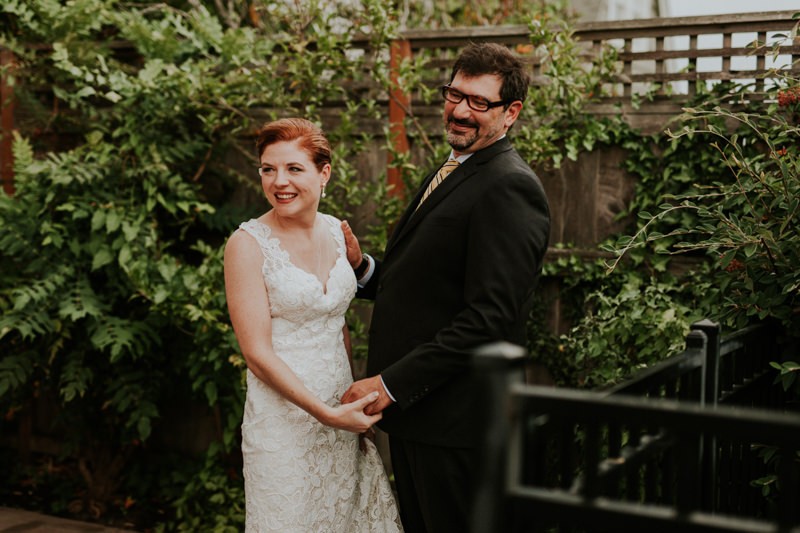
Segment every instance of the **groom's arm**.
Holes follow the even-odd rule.
[[[356,297],[371,300],[375,299],[379,267],[379,263],[368,254],[362,253],[358,240],[348,223],[345,219],[341,224],[341,228],[344,236],[347,260],[350,264],[356,278],[358,287]]]
[[[520,342],[524,337],[524,327],[534,295],[549,237],[549,210],[543,188],[527,171],[493,175],[491,184],[471,209],[465,237],[455,234],[447,238],[466,238],[466,255],[457,262],[446,256],[439,260],[439,276],[415,281],[413,288],[394,280],[386,298],[397,298],[404,290],[426,295],[424,305],[435,306],[428,294],[436,296],[438,279],[461,280],[461,292],[451,287],[448,295],[462,298],[463,306],[426,341],[419,342],[409,351],[391,364],[381,369],[381,376],[402,411],[407,409],[455,378],[459,379],[473,371],[472,355],[476,347],[495,341]],[[440,238],[447,236],[443,231],[436,235]],[[426,235],[420,234],[414,237],[422,240]],[[410,335],[407,325],[404,334]]]

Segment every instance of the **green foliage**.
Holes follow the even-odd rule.
[[[800,380],[798,380],[798,374],[800,371],[800,363],[793,361],[788,361],[783,363],[774,362],[770,363],[772,367],[779,371],[779,374],[776,378],[776,382],[781,384],[782,388],[787,391],[793,388],[800,389]]]
[[[613,276],[606,274],[602,261],[583,259],[584,250],[571,250],[567,243],[553,243],[559,250],[544,267],[543,285],[558,284],[558,302],[541,302],[534,315],[540,317],[555,304],[559,307],[561,320],[573,324],[569,331],[559,335],[542,327],[543,320],[537,317],[529,322],[529,348],[534,361],[546,367],[557,384],[582,387],[600,387],[620,381],[637,369],[665,358],[682,348],[683,338],[692,320],[701,317],[692,308],[697,302],[692,292],[692,285],[668,273],[667,261],[657,257],[640,255]],[[515,145],[534,168],[558,168],[567,160],[575,161],[580,154],[610,145],[617,145],[631,150],[628,170],[632,172],[647,167],[649,172],[662,160],[642,147],[642,135],[632,130],[618,117],[599,118],[591,113],[589,106],[610,95],[620,67],[615,48],[600,46],[587,57],[587,47],[574,38],[574,19],[560,5],[543,6],[530,20],[532,51],[541,64],[541,73],[526,102],[519,130],[514,133]],[[647,202],[661,192],[650,184],[640,184],[634,202]],[[629,165],[638,158],[642,160],[636,168]],[[651,174],[641,172],[643,183]]]
[[[677,133],[668,132],[675,144],[683,144],[685,140],[699,135],[707,153],[714,154],[725,173],[708,175],[705,182],[694,182],[683,191],[664,195],[654,215],[647,211],[639,211],[642,224],[634,235],[618,240],[618,259],[611,264],[612,268],[619,264],[619,259],[630,250],[652,245],[657,252],[668,254],[702,254],[712,262],[714,283],[710,289],[721,305],[715,317],[731,327],[740,327],[755,319],[777,318],[789,332],[798,331],[800,279],[796,266],[799,260],[798,213],[800,202],[800,159],[797,152],[797,142],[800,132],[797,122],[798,100],[784,95],[795,95],[797,81],[784,76],[784,87],[766,95],[767,102],[762,109],[735,111],[728,106],[717,105],[688,108],[681,119],[686,125]],[[723,127],[721,123],[735,124],[732,129]]]
[[[514,133],[515,142],[524,158],[536,168],[560,167],[565,158],[576,161],[579,153],[591,151],[599,144],[610,143],[617,130],[625,127],[620,117],[600,119],[588,112],[587,107],[609,94],[609,88],[620,68],[615,47],[601,46],[586,59],[586,45],[573,36],[577,15],[570,16],[559,3],[545,5],[533,14],[529,24],[532,53],[539,61],[541,73],[534,81],[520,119],[521,125],[518,132]]]
[[[567,9],[568,2],[563,0],[430,0],[425,2],[396,2],[400,7],[401,24],[405,27],[414,28],[445,28],[457,26],[478,26],[520,24],[528,24],[532,13],[558,6],[559,10],[563,11]]]
[[[760,320],[778,320],[787,336],[796,340],[800,327],[800,276],[796,267],[800,250],[798,215],[800,208],[800,127],[800,86],[789,70],[769,73],[776,86],[760,94],[750,87],[722,84],[687,108],[675,121],[683,125],[677,132],[668,131],[650,144],[658,146],[655,159],[647,153],[631,159],[644,169],[639,187],[649,187],[629,209],[638,214],[639,223],[634,233],[605,248],[618,256],[609,265],[609,270],[627,270],[621,259],[633,256],[635,262],[659,254],[663,257],[692,256],[701,261],[706,282],[692,289],[698,300],[696,310],[730,328],[739,328]],[[788,351],[785,360],[770,363],[779,372],[774,381],[796,399],[800,391],[796,377],[798,353]],[[757,452],[771,472],[777,470],[781,460],[797,460],[797,451],[783,458],[773,446],[757,446]],[[770,500],[780,491],[777,475],[769,474],[751,482]],[[776,37],[790,43],[797,31],[797,27],[789,34]],[[772,51],[777,55],[781,46],[775,44]],[[749,104],[741,106],[745,96]]]
[[[636,193],[622,217],[634,216],[630,235],[622,235],[600,245],[611,257],[607,271],[600,264],[582,259],[580,249],[570,256],[568,247],[545,266],[544,281],[559,285],[560,310],[573,326],[567,334],[555,335],[534,326],[529,346],[535,360],[547,366],[558,384],[595,387],[618,382],[637,368],[657,362],[681,349],[690,321],[706,317],[733,329],[770,316],[780,319],[788,332],[797,332],[798,303],[797,252],[798,169],[797,149],[798,92],[797,81],[780,72],[770,74],[781,81],[770,93],[754,94],[751,87],[725,83],[701,92],[674,124],[680,124],[679,132],[644,136],[617,122],[599,122],[586,113],[588,87],[603,87],[613,72],[613,53],[599,55],[610,59],[577,70],[576,45],[560,37],[569,31],[569,24],[550,24],[532,27],[543,34],[542,46],[560,66],[537,93],[550,89],[536,113],[545,132],[526,137],[530,152],[560,153],[543,162],[555,164],[604,142],[626,149],[625,169],[637,178]],[[546,134],[550,107],[556,108],[557,123],[564,130]],[[588,131],[586,145],[579,147],[569,139]],[[745,96],[752,102],[743,112],[736,108]],[[793,380],[784,372],[783,384]],[[547,134],[558,140],[550,144]]]
[[[4,355],[0,367],[0,401],[11,427],[38,397],[51,399],[58,409],[53,434],[59,434],[66,452],[77,459],[86,486],[74,486],[70,510],[83,515],[109,513],[120,491],[132,491],[130,499],[160,508],[162,521],[174,530],[239,530],[243,521],[240,472],[220,472],[220,465],[236,457],[243,402],[243,360],[228,320],[222,274],[222,244],[238,223],[267,208],[241,199],[244,194],[260,195],[252,146],[254,130],[264,121],[279,115],[300,115],[324,124],[335,148],[335,174],[322,209],[344,218],[386,194],[381,179],[357,179],[356,158],[371,138],[360,130],[361,121],[379,117],[375,99],[354,93],[371,71],[386,72],[385,51],[394,30],[390,13],[376,0],[334,10],[325,2],[296,4],[260,2],[244,13],[201,7],[89,0],[64,4],[40,0],[2,4],[0,44],[15,53],[14,90],[26,120],[14,142],[16,195],[0,198],[0,343]],[[167,411],[181,397],[210,408],[218,431],[205,458],[185,463],[168,489],[144,471],[135,487],[120,473],[132,467],[131,461],[160,464],[157,435],[168,431]],[[364,240],[382,247],[385,229],[364,235]],[[373,35],[359,53],[351,43],[358,34]],[[340,107],[335,121],[322,115],[332,105]]]
[[[774,89],[771,94],[758,95],[748,111],[737,111],[735,105],[747,88],[725,84],[699,97],[675,122],[683,125],[678,132],[644,137],[625,131],[616,139],[628,152],[625,169],[638,177],[636,193],[624,216],[636,214],[631,235],[623,235],[600,247],[614,255],[608,262],[607,276],[592,279],[596,288],[579,293],[589,304],[587,313],[559,343],[571,370],[586,369],[585,358],[594,359],[586,384],[594,385],[619,381],[642,362],[650,364],[679,350],[689,321],[708,317],[732,329],[772,317],[782,321],[787,332],[797,331],[798,280],[796,267],[798,244],[796,226],[798,186],[796,111],[790,105],[787,89]],[[641,287],[639,299],[625,298],[631,287]],[[573,264],[566,277],[586,275]],[[796,81],[784,78],[783,87],[795,87]],[[641,349],[625,354],[631,341]],[[634,339],[628,331],[637,331]]]
[[[752,447],[765,464],[770,466],[773,470],[777,471],[780,466],[781,461],[800,461],[800,451],[793,452],[781,450],[774,446],[758,445],[753,445]],[[780,483],[780,479],[777,474],[768,474],[750,482],[750,486],[760,489],[762,496],[771,502],[775,502],[779,498],[782,488]]]
[[[177,470],[172,472],[174,479],[170,480],[179,490],[175,504],[176,515],[174,520],[169,520],[158,525],[155,530],[159,532],[168,531],[182,531],[191,532],[203,530],[234,533],[241,530],[241,525],[244,521],[244,490],[240,485],[231,483],[231,478],[235,479],[237,475],[230,467],[226,468],[224,457],[216,446],[211,446],[203,466],[195,472]]]
[[[703,318],[695,303],[692,293],[703,285],[673,278],[640,278],[633,274],[625,274],[618,290],[608,290],[612,282],[608,281],[603,285],[602,290],[591,293],[585,301],[590,311],[564,339],[566,349],[577,366],[577,385],[595,388],[614,384],[629,376],[636,370],[644,368],[664,359],[667,354],[677,353],[684,348],[684,339],[692,322]]]
[[[574,324],[561,335],[539,329],[529,329],[529,348],[534,360],[546,367],[557,384],[570,387],[601,388],[620,382],[636,371],[660,361],[684,348],[684,339],[692,323],[704,317],[701,296],[708,288],[703,268],[687,276],[655,271],[632,263],[609,274],[603,259],[587,260],[566,250],[559,257],[545,264],[543,275],[546,283],[559,282],[559,301],[564,322]],[[533,320],[531,326],[542,322]],[[546,309],[552,302],[544,302]]]

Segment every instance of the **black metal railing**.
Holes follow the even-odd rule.
[[[484,484],[477,500],[474,531],[588,531],[800,531],[800,474],[797,453],[800,448],[800,415],[776,410],[780,388],[772,384],[768,361],[780,359],[775,331],[768,325],[747,328],[721,339],[718,325],[703,320],[688,334],[686,351],[608,391],[595,392],[528,386],[510,378],[526,358],[521,347],[485,347],[476,361],[491,393],[488,416],[490,426]],[[771,477],[771,495],[765,497],[754,481]],[[771,453],[774,460],[768,463],[763,457]],[[491,354],[501,350],[502,358]]]

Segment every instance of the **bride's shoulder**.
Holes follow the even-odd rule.
[[[334,224],[339,224],[340,220],[331,214],[319,212],[319,213],[323,218],[325,220],[329,223],[333,225]]]
[[[240,227],[231,234],[226,243],[225,248],[225,254],[235,253],[239,253],[249,248],[258,246],[257,241],[254,235],[244,227]]]
[[[252,248],[259,250],[262,241],[268,238],[270,233],[269,226],[256,217],[240,224],[233,232],[228,239],[225,248],[227,253],[229,249],[233,251],[248,250]]]
[[[269,238],[272,232],[270,227],[263,216],[258,218],[253,218],[241,223],[231,236],[231,237],[242,234],[248,234],[257,240],[261,240],[264,238]]]

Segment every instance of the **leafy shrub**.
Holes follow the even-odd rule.
[[[200,6],[185,10],[170,6],[90,0],[62,5],[44,0],[21,2],[11,0],[0,7],[0,42],[17,56],[12,79],[23,119],[14,144],[16,196],[0,198],[0,342],[4,356],[0,368],[0,401],[8,428],[44,399],[57,407],[55,425],[47,430],[62,443],[63,461],[83,483],[76,483],[65,507],[74,514],[97,517],[112,514],[122,493],[129,517],[149,506],[162,510],[147,517],[176,529],[238,529],[242,522],[238,432],[243,402],[243,361],[227,318],[222,273],[221,246],[238,222],[266,209],[256,180],[253,129],[275,115],[297,114],[322,122],[322,106],[339,101],[342,112],[328,132],[336,148],[336,176],[324,209],[341,217],[386,191],[367,181],[355,180],[355,160],[368,137],[359,132],[358,120],[378,114],[373,102],[345,90],[346,83],[357,84],[372,67],[381,72],[392,24],[385,9],[379,2],[365,2],[357,9],[330,10],[325,4],[264,3],[266,17],[228,11],[213,13]],[[179,461],[167,484],[145,465],[164,465],[159,440],[173,422],[164,415],[187,398],[205,407],[216,429],[203,454],[191,461]],[[374,37],[362,54],[350,54],[352,36],[374,30]]]
[[[800,158],[797,151],[800,131],[797,122],[798,101],[794,97],[797,80],[782,74],[783,86],[765,95],[763,108],[736,112],[731,105],[713,104],[688,108],[681,117],[684,127],[676,133],[668,132],[676,145],[695,136],[705,140],[705,151],[715,154],[726,170],[726,175],[718,176],[704,184],[694,184],[686,190],[664,196],[654,216],[644,210],[638,214],[645,221],[634,235],[619,240],[619,257],[631,250],[654,243],[662,254],[703,254],[711,261],[713,282],[705,299],[713,317],[734,328],[745,326],[749,321],[773,318],[781,321],[788,332],[798,332],[800,279],[796,266],[800,249],[797,214],[800,202]],[[734,124],[733,130],[719,124]]]

